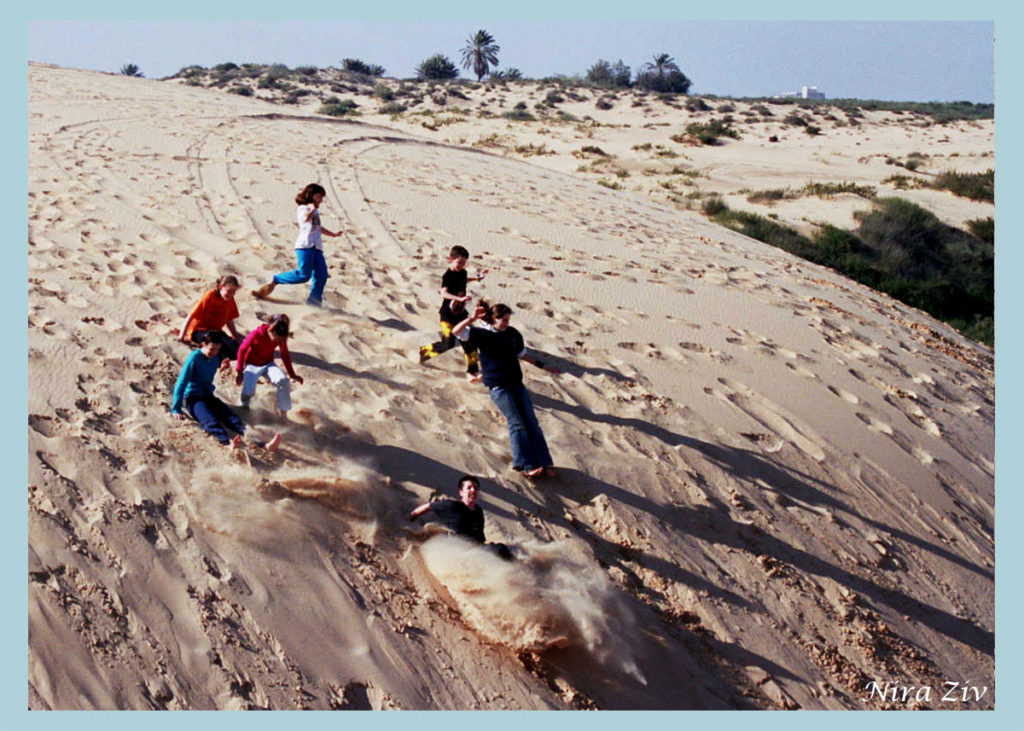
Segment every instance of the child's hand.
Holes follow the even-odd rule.
[[[299,384],[303,384],[304,383],[304,379],[300,376],[297,375],[292,378],[292,380]]]
[[[183,421],[185,420],[185,416],[181,413],[176,412],[171,415],[178,421]]]

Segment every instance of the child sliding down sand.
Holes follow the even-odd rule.
[[[199,349],[192,352],[181,370],[174,389],[171,411],[176,419],[183,420],[188,416],[197,421],[206,432],[233,451],[241,448],[245,425],[227,405],[214,395],[215,388],[213,381],[218,368],[227,367],[229,362],[221,353],[221,332],[209,331],[202,336]],[[272,451],[280,445],[281,437],[279,433],[263,446]],[[236,433],[234,437],[229,436],[229,430]]]

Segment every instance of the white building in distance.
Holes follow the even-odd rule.
[[[775,98],[792,98],[815,99],[825,99],[826,95],[815,86],[803,86],[799,92],[786,92],[776,95]]]

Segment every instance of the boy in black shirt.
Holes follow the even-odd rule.
[[[479,489],[479,479],[470,475],[464,475],[458,480],[460,501],[444,499],[420,505],[407,515],[410,522],[426,512],[432,512],[439,522],[457,535],[464,536],[493,550],[502,558],[508,560],[512,558],[511,551],[503,544],[486,544],[484,532],[484,515],[482,509],[476,502]]]
[[[470,299],[466,292],[469,277],[465,268],[469,257],[468,250],[457,244],[450,251],[448,268],[443,275],[441,288],[442,304],[439,311],[442,339],[430,345],[420,347],[419,358],[421,364],[455,347],[458,340],[452,334],[452,327],[466,317],[465,303]],[[462,346],[467,366],[467,378],[472,381],[479,380],[478,374],[479,368],[476,347],[463,341]],[[484,269],[474,279],[481,282],[488,270]]]

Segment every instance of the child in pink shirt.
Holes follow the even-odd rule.
[[[290,386],[290,379],[302,385],[303,379],[294,372],[287,344],[290,331],[290,322],[287,315],[281,314],[273,316],[270,321],[258,327],[246,336],[239,348],[236,363],[236,384],[242,386],[240,401],[243,408],[247,408],[260,378],[265,377],[277,388],[277,406],[283,416],[291,409]],[[273,361],[276,350],[280,350],[281,358],[288,375]]]

